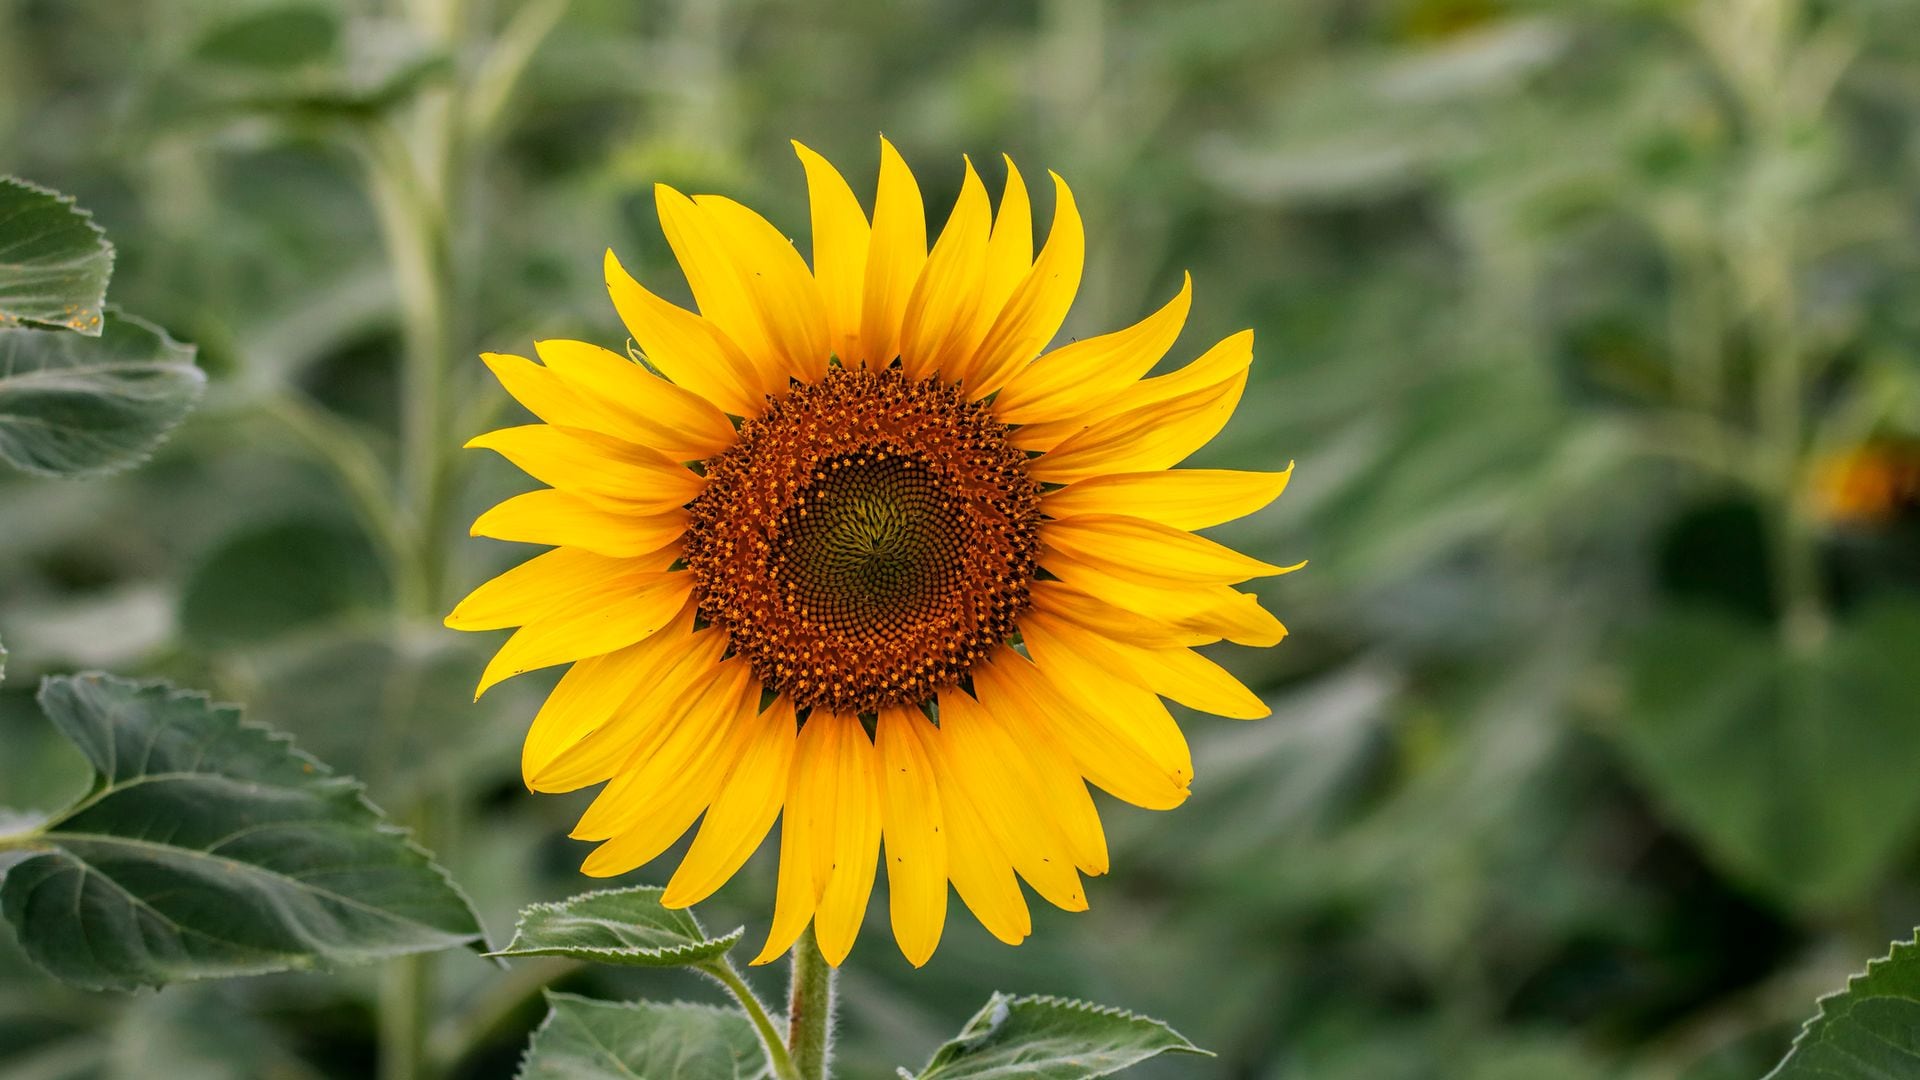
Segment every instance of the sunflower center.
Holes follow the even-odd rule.
[[[834,368],[820,383],[800,386],[743,426],[736,446],[705,463],[709,485],[691,505],[685,559],[700,583],[700,615],[723,629],[766,686],[792,694],[797,707],[862,712],[925,701],[1014,633],[1038,556],[1038,487],[1027,473],[1025,455],[1007,444],[1007,427],[939,381],[912,382],[896,370],[873,372]]]

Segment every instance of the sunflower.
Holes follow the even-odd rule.
[[[922,200],[908,166],[884,139],[872,220],[828,161],[796,143],[810,189],[812,268],[775,226],[734,200],[656,187],[658,218],[697,301],[697,315],[651,293],[606,253],[605,280],[634,344],[624,353],[569,339],[536,342],[538,361],[494,353],[482,357],[509,393],[542,421],[474,438],[550,487],[507,499],[474,522],[473,535],[553,547],[474,590],[445,621],[458,630],[516,629],[485,669],[478,692],[520,672],[571,663],[530,726],[522,761],[530,789],[558,793],[604,783],[571,835],[598,843],[582,869],[617,876],[655,859],[701,822],[664,895],[670,907],[697,903],[731,878],[783,817],[773,927],[756,964],[782,955],[811,921],[828,962],[846,958],[865,914],[883,844],[894,936],[912,964],[924,964],[943,933],[948,882],[991,934],[1017,945],[1032,928],[1019,879],[1061,909],[1088,906],[1081,876],[1105,873],[1109,855],[1088,783],[1141,808],[1170,809],[1185,800],[1193,774],[1188,746],[1161,698],[1231,718],[1265,716],[1263,702],[1193,647],[1218,641],[1273,646],[1285,628],[1236,584],[1284,571],[1193,533],[1255,511],[1280,495],[1289,474],[1172,468],[1220,432],[1245,389],[1252,333],[1233,334],[1178,371],[1145,378],[1172,346],[1188,314],[1191,284],[1137,325],[1044,352],[1065,319],[1083,270],[1083,229],[1068,187],[1054,175],[1054,221],[1036,257],[1028,192],[1010,159],[997,214],[970,162],[953,212],[929,251]]]

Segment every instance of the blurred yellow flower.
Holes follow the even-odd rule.
[[[1235,333],[1174,373],[1144,378],[1175,342],[1189,308],[1189,287],[1135,326],[1040,353],[1061,327],[1082,275],[1084,234],[1070,191],[1056,175],[1054,224],[1036,257],[1027,190],[1010,160],[997,214],[970,163],[948,223],[929,251],[922,199],[909,169],[885,140],[872,220],[830,163],[796,143],[811,191],[812,268],[778,229],[735,200],[656,188],[659,219],[697,300],[698,315],[658,298],[606,254],[611,299],[638,345],[637,359],[577,340],[536,342],[540,364],[509,354],[483,358],[509,392],[543,421],[474,438],[551,487],[508,499],[478,518],[473,534],[554,547],[473,591],[445,621],[466,631],[518,627],[486,669],[478,689],[546,665],[573,664],[533,721],[522,756],[527,785],[551,793],[605,783],[572,835],[597,842],[584,872],[615,876],[653,860],[706,815],[665,896],[676,907],[705,899],[744,863],[784,811],[774,924],[758,963],[782,954],[810,922],[830,963],[845,959],[865,914],[883,839],[895,938],[916,966],[932,955],[944,926],[948,881],[991,933],[1016,945],[1032,927],[1017,876],[1062,909],[1087,907],[1081,875],[1105,873],[1109,853],[1086,781],[1138,806],[1165,810],[1184,801],[1193,774],[1188,746],[1160,696],[1231,718],[1265,716],[1263,702],[1192,647],[1220,640],[1270,647],[1285,628],[1235,584],[1284,571],[1193,534],[1263,507],[1282,492],[1289,474],[1171,469],[1221,430],[1245,389],[1252,333]]]
[[[1920,441],[1880,440],[1817,460],[1814,469],[1814,498],[1821,517],[1832,523],[1862,525],[1888,522],[1904,510],[1920,507]]]

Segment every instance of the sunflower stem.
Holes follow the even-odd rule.
[[[787,1048],[801,1080],[826,1080],[829,1074],[833,1020],[835,1008],[835,970],[826,962],[810,926],[800,935],[791,952],[792,975]]]
[[[760,1038],[776,1080],[801,1080],[801,1076],[767,1009],[738,972],[730,958],[722,956],[717,962],[700,966],[700,970],[721,983],[737,1001],[745,1012]]]

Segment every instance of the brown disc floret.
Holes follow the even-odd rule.
[[[1025,455],[1007,443],[1007,426],[939,380],[912,382],[896,369],[873,371],[835,368],[819,383],[798,386],[759,417],[744,422],[736,445],[705,463],[708,486],[691,505],[685,559],[700,583],[700,616],[727,631],[732,645],[767,687],[792,694],[796,707],[867,713],[885,705],[916,705],[960,680],[972,664],[1008,639],[1025,607],[1038,555],[1039,487],[1028,474]]]

